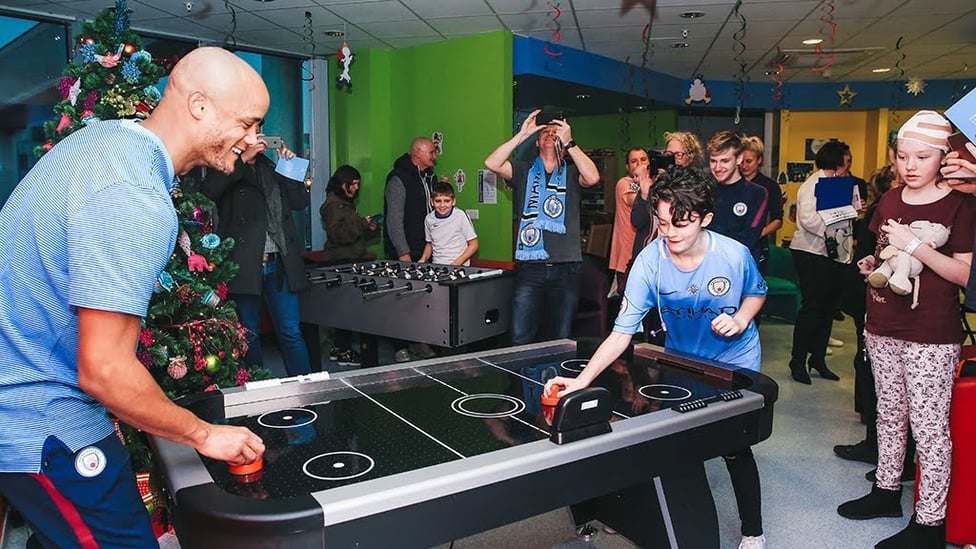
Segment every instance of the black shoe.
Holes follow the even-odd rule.
[[[821,378],[829,380],[836,381],[840,380],[840,378],[837,374],[833,372],[824,364],[814,364],[810,363],[809,367],[811,371],[817,371]]]
[[[916,473],[915,464],[903,468],[903,472],[901,476],[901,483],[913,483],[916,479]],[[873,483],[877,483],[876,475],[877,469],[872,469],[865,474],[866,479]]]
[[[877,464],[877,460],[878,456],[877,447],[869,444],[867,440],[863,440],[853,445],[837,445],[833,447],[834,454],[843,459],[862,462],[870,464]]]
[[[863,497],[843,503],[837,509],[838,514],[846,518],[856,520],[863,520],[884,517],[899,517],[903,516],[901,504],[901,487],[897,490],[889,490],[881,489],[875,484],[869,494]]]
[[[919,549],[944,549],[946,545],[946,530],[945,523],[932,526],[919,524],[914,514],[905,528],[896,534],[876,544],[874,549],[900,549],[904,548]]]
[[[846,318],[843,312],[839,310],[835,310],[833,318],[836,321],[842,321]]]
[[[806,369],[801,365],[797,366],[792,360],[789,365],[790,370],[792,379],[796,381],[804,384],[811,385],[812,383],[810,376]]]

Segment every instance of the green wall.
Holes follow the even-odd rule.
[[[436,130],[444,135],[443,152],[437,163],[436,172],[453,180],[455,171],[463,169],[467,183],[457,195],[458,207],[479,212],[474,224],[480,242],[479,259],[512,260],[512,196],[499,181],[496,205],[478,204],[478,175],[488,154],[513,135],[512,58],[512,34],[496,32],[393,51],[359,50],[350,71],[353,83],[352,90],[334,89],[331,95],[331,149],[333,169],[348,162],[362,172],[363,180],[358,209],[364,215],[382,212],[385,180],[394,160],[407,151],[414,136],[431,136]],[[570,118],[574,139],[583,147],[615,149],[618,176],[625,173],[623,152],[633,146],[663,146],[662,134],[677,127],[677,113],[673,110],[627,114],[628,129],[620,115],[583,116]],[[374,243],[369,249],[383,258],[382,241]],[[657,142],[650,140],[651,130],[656,131]]]
[[[444,135],[443,152],[435,168],[438,174],[453,179],[454,172],[461,168],[466,174],[465,186],[457,195],[458,207],[479,212],[474,224],[481,246],[477,258],[510,260],[512,256],[512,218],[511,195],[501,190],[497,191],[498,205],[478,204],[477,173],[487,155],[512,134],[512,35],[505,32],[496,32],[393,51],[359,50],[350,71],[353,83],[351,92],[336,89],[332,93],[331,142],[333,167],[349,163],[363,174],[363,183],[357,210],[365,215],[382,211],[385,178],[396,158],[408,151],[411,140],[418,136],[429,136],[436,131]],[[382,241],[369,248],[382,258]]]
[[[569,120],[571,125],[574,140],[585,149],[604,148],[616,151],[617,174],[618,178],[626,174],[626,151],[633,147],[651,148],[656,147],[664,147],[663,134],[667,131],[674,131],[677,126],[677,112],[673,110],[659,110],[661,111],[631,113],[627,115],[598,115],[574,117]],[[603,183],[613,185],[616,181]],[[653,132],[654,138],[650,138]]]

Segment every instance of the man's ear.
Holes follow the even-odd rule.
[[[204,118],[207,99],[206,95],[202,92],[198,91],[193,91],[187,97],[187,104],[188,110],[191,116],[198,120]]]
[[[703,216],[701,225],[702,227],[706,227],[710,224],[713,219],[714,213],[710,212]]]

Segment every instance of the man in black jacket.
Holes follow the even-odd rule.
[[[275,165],[264,153],[268,146],[264,136],[259,136],[257,143],[244,149],[230,176],[211,170],[201,184],[201,191],[217,203],[219,236],[233,238],[236,242],[229,259],[239,264],[239,270],[229,285],[229,298],[236,303],[240,322],[248,331],[249,350],[245,358],[246,363],[263,366],[260,332],[262,313],[262,303],[266,304],[280,347],[286,370],[289,376],[308,374],[310,370],[309,355],[299,328],[300,313],[297,293],[308,289],[301,253],[304,247],[298,236],[292,217],[292,210],[305,210],[310,200],[302,182],[283,177],[275,172]],[[282,144],[277,156],[290,158],[295,155]]]
[[[424,219],[431,210],[430,189],[437,177],[433,170],[437,156],[436,147],[432,140],[424,137],[417,137],[412,142],[410,152],[398,158],[386,179],[384,212],[385,220],[384,244],[387,258],[403,261],[417,261],[422,254],[426,241],[424,229]]]
[[[437,150],[433,141],[425,137],[417,137],[412,142],[410,152],[399,157],[387,177],[384,195],[384,214],[385,220],[384,245],[387,258],[408,262],[415,262],[419,260],[426,244],[424,219],[431,210],[431,186],[438,178],[433,169],[437,156]],[[424,343],[412,345],[412,355],[406,341],[394,340],[396,362],[403,362],[413,359],[415,354],[421,358],[430,358],[437,355]]]

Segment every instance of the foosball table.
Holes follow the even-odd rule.
[[[511,305],[514,277],[507,270],[393,261],[368,261],[341,265],[309,267],[305,273],[312,286],[301,298],[301,319],[304,323],[348,330],[361,333],[454,348],[504,333],[510,329]]]

